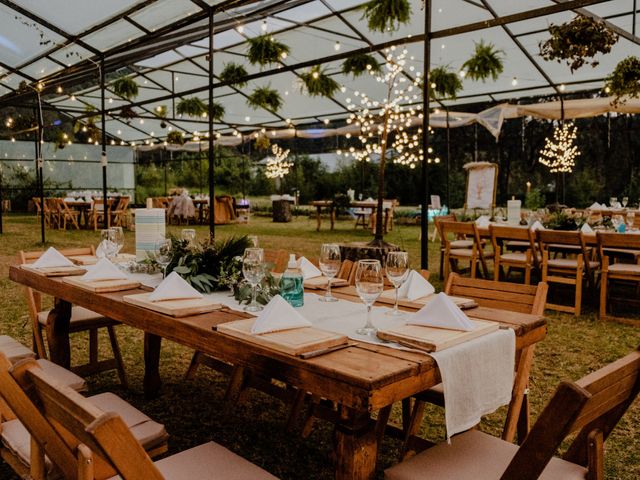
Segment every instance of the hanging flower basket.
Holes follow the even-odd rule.
[[[462,82],[457,74],[453,72],[446,66],[441,66],[432,70],[429,75],[429,95],[431,99],[440,98],[456,98],[458,92],[462,90],[463,87]]]
[[[262,108],[267,110],[276,111],[280,109],[283,103],[282,99],[277,90],[270,88],[270,85],[265,87],[258,87],[247,97],[247,104],[254,109]]]
[[[308,72],[300,73],[300,77],[304,85],[310,96],[318,96],[331,97],[341,88],[338,82],[326,74],[326,69],[323,69],[319,66],[313,66]]]
[[[276,40],[269,34],[259,36],[248,39],[249,47],[247,53],[247,58],[251,64],[258,64],[262,66],[277,63],[288,55],[290,51],[288,46]]]
[[[220,80],[233,86],[241,88],[247,85],[247,83],[244,79],[248,74],[247,70],[241,65],[232,62],[225,64],[225,66],[220,74]]]
[[[607,28],[604,22],[597,21],[590,17],[578,15],[570,22],[559,25],[550,25],[549,30],[551,38],[539,44],[541,56],[546,60],[555,60],[559,63],[565,60],[572,73],[584,65],[585,63],[595,67],[600,63],[595,60],[587,61],[598,54],[608,54],[618,40],[618,35]]]
[[[495,82],[503,71],[503,61],[504,51],[496,49],[494,45],[490,43],[485,43],[482,39],[479,43],[475,43],[475,50],[473,56],[463,64],[462,69],[466,72],[465,76],[475,81],[482,80],[484,83],[490,76]]]
[[[184,144],[184,140],[182,132],[175,130],[170,132],[169,132],[166,138],[166,140],[168,144],[177,145],[182,145]]]
[[[342,65],[342,72],[345,74],[351,74],[354,78],[359,76],[366,72],[377,73],[381,72],[381,67],[379,63],[372,55],[366,54],[356,54],[346,59]]]
[[[640,58],[633,56],[629,56],[617,64],[611,75],[607,77],[605,86],[609,89],[609,94],[615,97],[613,104],[625,103],[623,97],[640,98]]]
[[[405,24],[409,23],[411,16],[411,7],[408,0],[371,0],[362,7],[364,11],[362,18],[367,20],[369,30],[381,32],[394,31],[398,29],[401,23]]]
[[[115,80],[112,85],[112,88],[115,94],[130,101],[137,97],[139,92],[137,83],[133,79],[129,77],[124,76]]]

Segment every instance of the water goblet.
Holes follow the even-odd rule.
[[[182,229],[181,234],[182,239],[187,241],[190,244],[194,243],[196,239],[196,233],[195,229]]]
[[[626,208],[626,207],[628,203],[629,199],[626,195],[624,198],[623,196],[622,203],[622,207],[625,208]]]
[[[264,251],[260,248],[247,248],[244,252],[242,266],[243,275],[252,288],[252,295],[250,304],[243,309],[248,312],[257,312],[262,310],[264,308],[256,301],[257,291],[257,287],[265,275],[264,266]]]
[[[401,316],[405,314],[398,309],[399,295],[399,288],[407,279],[409,272],[409,258],[407,252],[395,251],[387,253],[385,268],[386,276],[394,287],[395,293],[395,301],[393,309],[385,313],[392,316]]]
[[[113,240],[116,245],[116,250],[114,256],[117,256],[120,252],[124,245],[125,238],[123,228],[119,226],[109,228],[113,231]]]
[[[154,247],[154,255],[155,261],[159,264],[162,269],[163,277],[164,279],[166,276],[166,271],[167,267],[171,261],[172,257],[172,242],[170,238],[161,237],[156,240]]]
[[[107,259],[112,259],[117,253],[117,246],[115,238],[115,232],[111,229],[105,229],[101,231],[101,241],[99,247],[102,252]]]
[[[257,235],[248,235],[248,238],[247,236],[250,245],[254,248],[259,248],[259,240]]]
[[[357,292],[367,309],[367,317],[365,326],[356,330],[356,333],[361,335],[372,336],[376,334],[377,330],[373,325],[371,319],[371,310],[372,306],[383,291],[383,277],[382,268],[379,260],[359,260],[357,266],[355,279]]]
[[[336,244],[323,244],[321,247],[321,252],[319,262],[319,267],[322,272],[328,279],[328,283],[327,290],[324,297],[321,297],[320,300],[326,302],[335,302],[339,300],[331,295],[331,287],[332,279],[338,274],[341,263],[340,247]]]

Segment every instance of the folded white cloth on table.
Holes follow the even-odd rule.
[[[127,275],[109,260],[106,258],[101,258],[96,264],[88,267],[87,272],[78,279],[85,281],[90,281],[113,280],[128,279]]]
[[[440,292],[435,298],[415,313],[408,315],[407,324],[435,327],[455,330],[470,331],[474,329],[474,326],[467,316],[445,293]]]
[[[190,285],[176,272],[171,272],[156,288],[149,297],[149,300],[153,302],[156,301],[182,299],[198,299],[203,297],[203,295]]]
[[[405,298],[412,301],[435,293],[435,288],[418,272],[412,269],[409,273],[407,278],[403,284],[399,287],[398,294],[400,298]]]
[[[594,231],[588,223],[584,223],[581,227],[580,229],[582,233],[590,233],[588,234],[594,233]]]
[[[482,215],[475,220],[475,222],[478,227],[485,228],[489,226],[491,222],[489,217],[485,215]]]
[[[539,230],[544,230],[545,228],[541,223],[541,222],[537,220],[530,226],[530,230],[534,231]]]
[[[601,209],[604,207],[597,202],[594,202],[588,209],[592,210],[596,210]]]
[[[291,329],[305,327],[310,327],[312,324],[299,313],[280,295],[276,295],[271,300],[259,314],[251,329],[251,333],[255,334],[259,334]]]
[[[46,268],[74,266],[73,262],[72,262],[53,247],[50,247],[47,251],[34,262],[31,266],[34,268]]]
[[[303,276],[304,280],[306,280],[322,276],[322,272],[304,256],[298,259],[298,264]]]
[[[513,379],[515,364],[515,332],[505,328],[440,351],[431,353],[438,365],[444,389],[446,430],[448,438],[456,434],[467,430],[478,424],[483,416],[510,402],[513,385]]]

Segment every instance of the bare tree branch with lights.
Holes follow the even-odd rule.
[[[266,171],[265,174],[267,178],[280,180],[289,173],[290,169],[293,165],[293,163],[286,160],[290,152],[290,149],[284,150],[278,145],[274,144],[272,148],[273,157],[269,157],[267,161]]]
[[[571,173],[575,164],[575,158],[581,154],[574,142],[577,137],[577,128],[573,123],[563,123],[555,128],[552,137],[545,138],[545,146],[540,152],[539,162],[548,167],[551,173]]]
[[[358,100],[346,99],[347,106],[352,112],[347,120],[348,124],[354,123],[360,128],[359,139],[362,145],[362,150],[357,151],[353,147],[347,154],[361,161],[369,161],[374,153],[380,157],[375,234],[374,240],[368,245],[375,246],[384,246],[383,233],[383,211],[385,168],[388,153],[393,152],[393,161],[414,168],[423,158],[420,139],[422,128],[418,129],[416,133],[410,132],[411,120],[420,108],[412,106],[420,97],[420,72],[416,72],[416,79],[412,81],[403,75],[408,53],[406,49],[396,56],[395,47],[385,49],[386,63],[381,73],[370,71],[377,81],[386,85],[386,97],[380,100],[371,99],[366,93],[354,92]]]

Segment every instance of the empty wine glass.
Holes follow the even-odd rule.
[[[628,211],[626,217],[627,224],[629,228],[630,229],[634,228],[635,218],[635,212],[631,211]]]
[[[629,199],[626,195],[625,197],[623,197],[622,201],[622,205],[625,209],[628,203]]]
[[[155,261],[159,264],[162,269],[163,277],[164,279],[166,276],[166,269],[171,261],[172,257],[172,242],[170,238],[161,237],[156,240],[154,247],[154,255]]]
[[[373,325],[371,319],[371,310],[372,306],[383,291],[383,275],[380,261],[376,260],[359,260],[357,266],[355,279],[357,292],[367,309],[367,318],[365,326],[356,330],[357,334],[371,336],[376,334],[377,330]]]
[[[395,299],[394,308],[385,314],[399,317],[405,314],[398,309],[399,293],[399,288],[407,279],[409,272],[409,258],[407,252],[395,251],[387,253],[385,271],[387,277],[394,287],[395,291]]]
[[[258,248],[259,246],[259,240],[257,235],[248,235],[249,244],[254,248]]]
[[[117,246],[115,238],[115,232],[111,229],[106,229],[101,231],[101,241],[99,247],[102,252],[107,259],[112,259],[117,253]]]
[[[617,204],[617,197],[610,197],[610,206],[613,208],[615,208]]]
[[[321,297],[320,300],[326,302],[336,302],[338,299],[332,296],[331,287],[332,279],[338,274],[341,263],[340,247],[336,244],[322,244],[319,262],[320,271],[328,278],[328,283],[327,290],[324,297]]]
[[[114,256],[117,256],[120,252],[124,245],[125,238],[123,229],[120,225],[116,227],[112,227],[109,229],[113,231],[113,240],[116,246],[116,250]]]
[[[182,239],[187,241],[190,244],[195,242],[196,238],[196,233],[195,229],[182,229],[181,234]]]
[[[257,291],[257,287],[264,276],[264,251],[260,248],[248,248],[244,250],[242,269],[244,277],[251,286],[252,290],[252,295],[250,304],[245,307],[244,310],[250,312],[257,312],[262,310],[264,308],[256,301]]]

